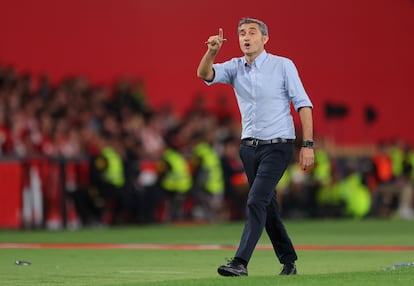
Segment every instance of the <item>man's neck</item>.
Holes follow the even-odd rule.
[[[245,54],[245,59],[247,64],[251,66],[256,58],[264,51],[262,50],[256,53],[249,54]]]

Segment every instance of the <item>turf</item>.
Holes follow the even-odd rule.
[[[387,271],[383,269],[397,263],[414,262],[414,251],[389,251],[349,250],[306,250],[303,246],[307,245],[388,246],[414,246],[414,221],[380,220],[356,221],[340,220],[338,221],[287,221],[286,225],[298,249],[299,259],[297,263],[299,272],[298,276],[284,277],[277,276],[280,266],[275,259],[272,250],[257,249],[249,265],[249,277],[237,278],[220,278],[216,273],[217,266],[235,254],[233,249],[212,250],[148,249],[27,249],[22,248],[0,249],[0,285],[147,285],[151,286],[220,285],[228,286],[233,285],[310,285],[377,285],[412,285],[414,280],[414,267],[405,267]],[[0,231],[0,243],[105,243],[128,244],[150,243],[161,244],[199,244],[236,246],[241,233],[242,223],[232,224],[171,226],[135,226],[100,229],[86,229],[75,231]],[[15,266],[15,260],[26,260],[32,262],[30,266]],[[268,238],[264,234],[258,246],[269,245]]]

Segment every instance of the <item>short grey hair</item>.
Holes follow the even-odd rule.
[[[240,33],[240,29],[242,25],[247,24],[254,23],[258,24],[260,30],[263,36],[268,36],[268,28],[266,24],[262,21],[257,19],[251,18],[244,18],[242,19],[241,19],[238,25],[238,34]]]

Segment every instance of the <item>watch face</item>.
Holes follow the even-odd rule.
[[[302,145],[303,147],[307,147],[312,148],[314,146],[314,142],[312,141],[304,141]]]

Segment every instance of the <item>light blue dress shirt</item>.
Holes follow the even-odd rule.
[[[209,85],[217,83],[229,84],[233,86],[241,115],[242,121],[242,130],[241,137],[242,139],[250,137],[265,140],[276,138],[295,139],[295,129],[291,111],[290,104],[292,103],[296,111],[303,107],[313,107],[311,102],[303,86],[294,63],[290,59],[270,54],[264,50],[254,61],[250,67],[244,57],[234,58],[223,63],[219,63],[212,65],[216,75],[213,80],[205,83]]]

